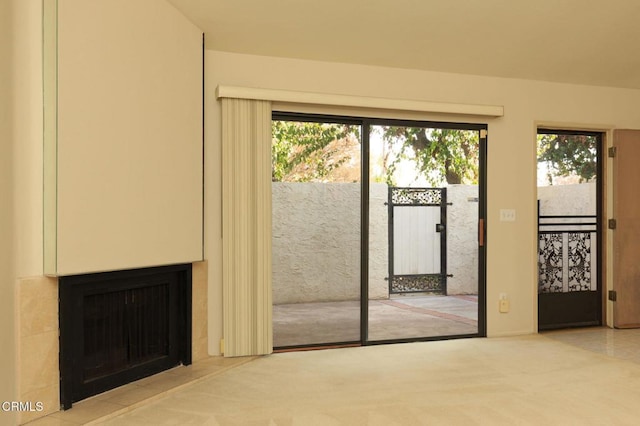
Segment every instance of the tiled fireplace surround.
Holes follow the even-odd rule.
[[[20,401],[43,402],[44,411],[23,412],[18,422],[23,423],[58,411],[60,407],[58,295],[58,278],[39,276],[19,279],[16,292],[16,301],[17,313],[16,330],[18,353],[17,365],[18,371],[18,396]],[[192,359],[194,364],[208,357],[207,320],[207,261],[193,263],[192,276]]]

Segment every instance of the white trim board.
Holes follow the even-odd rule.
[[[434,102],[418,100],[397,99],[320,93],[270,89],[264,89],[219,85],[216,90],[216,99],[229,98],[263,100],[275,102],[337,106],[391,110],[411,111],[435,113],[492,117],[504,117],[504,106],[480,105]]]

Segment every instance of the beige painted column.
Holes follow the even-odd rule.
[[[12,1],[0,0],[0,237],[0,294],[0,344],[3,349],[0,354],[0,402],[16,399],[15,376],[14,310],[14,269],[12,253],[13,231],[13,225],[12,214],[13,210],[12,165],[11,161],[12,157],[13,134],[12,127],[12,72],[11,68],[13,48],[12,43],[13,38]],[[15,420],[15,414],[0,411],[0,424],[13,424]]]

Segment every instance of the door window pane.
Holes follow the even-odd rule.
[[[369,168],[369,266],[368,341],[403,340],[447,336],[472,335],[478,333],[478,239],[480,155],[479,131],[475,130],[378,125],[370,129]]]
[[[273,309],[274,347],[284,347],[331,344],[360,341],[361,245],[361,126],[339,123],[274,120],[272,126],[273,138],[272,142],[273,276]]]

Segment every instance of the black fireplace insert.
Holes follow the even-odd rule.
[[[181,364],[186,365],[191,364],[191,264],[60,277],[59,282],[59,293],[61,404],[63,409],[71,409],[72,403],[171,368]]]

